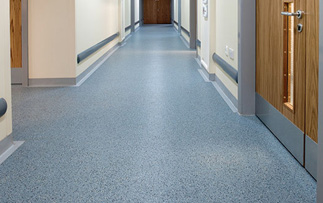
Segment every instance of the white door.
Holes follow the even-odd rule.
[[[1,0],[0,3],[0,98],[4,98],[8,104],[8,108],[7,112],[4,116],[0,118],[0,142],[9,135],[10,135],[12,131],[11,98],[11,86],[10,63],[10,28],[9,5],[9,0]]]

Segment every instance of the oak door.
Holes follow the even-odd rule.
[[[171,1],[169,0],[144,0],[143,2],[144,6],[144,10],[143,8],[144,14],[144,24],[170,24],[171,22]]]
[[[299,128],[304,134],[309,136],[313,141],[317,142],[318,114],[318,56],[319,48],[318,44],[319,32],[319,11],[318,0],[257,0],[257,41],[256,72],[256,92]]]
[[[10,30],[11,58],[11,67],[14,68],[22,68],[22,25],[21,4],[21,0],[10,0]]]

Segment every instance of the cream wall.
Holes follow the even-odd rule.
[[[174,10],[174,21],[178,22],[178,0],[174,0],[174,8],[173,6]]]
[[[185,28],[186,30],[190,32],[190,1],[188,0],[182,0],[181,3],[181,26]],[[182,30],[182,34],[185,39],[186,39],[188,43],[190,40],[189,36],[184,32]]]
[[[238,10],[238,0],[216,0],[216,11],[215,9],[216,16],[215,31],[216,29],[215,39],[216,37],[215,48],[215,52],[223,59],[229,64],[237,70],[238,70]],[[217,64],[215,72],[218,77],[230,91],[234,97],[238,99],[238,86],[236,82],[229,77]],[[230,59],[225,53],[225,49],[226,45],[234,50],[234,60]]]
[[[139,21],[140,19],[140,7],[139,9],[140,4],[139,0],[135,0],[135,21],[134,19],[135,23]],[[135,24],[135,29],[139,27],[140,26],[138,23],[136,26]]]
[[[75,0],[33,0],[28,2],[28,10],[29,20],[28,24],[29,34],[29,78],[33,79],[42,78],[72,78],[76,76],[75,63],[76,63],[75,42]]]
[[[199,38],[201,42],[201,51],[200,56],[202,65],[210,72],[211,72],[210,67],[210,59],[213,59],[211,58],[210,47],[210,19],[203,16],[202,9],[202,0],[200,0],[200,6],[199,4],[200,9],[198,18],[200,19],[197,21],[201,23],[198,26],[200,30],[198,32]],[[213,2],[209,2],[210,5]],[[210,11],[210,7],[208,7],[209,9],[209,13]]]
[[[5,138],[12,133],[12,124],[11,101],[11,83],[10,60],[10,26],[9,21],[10,23],[9,12],[9,0],[0,0],[0,37],[1,35],[0,42],[0,98],[5,98],[8,104],[8,108],[7,112],[0,120],[0,142]]]
[[[139,21],[140,12],[139,5],[140,7],[139,3],[139,0],[135,0],[135,22]]]
[[[75,3],[76,39],[76,54],[78,54],[93,46],[107,38],[119,32],[119,5],[118,0],[76,0]],[[77,77],[83,72],[91,65],[106,53],[110,49],[118,43],[118,37],[115,40],[106,45],[83,61],[77,65],[76,71]]]
[[[197,0],[197,40],[201,41],[201,28],[202,16],[203,18],[202,13],[202,0]],[[197,47],[197,52],[200,57],[201,54],[201,48],[199,47]]]
[[[124,14],[125,22],[125,28],[131,25],[131,0],[125,0],[125,16]],[[126,36],[130,34],[131,32],[131,30],[129,30],[125,33],[126,35]]]
[[[202,11],[202,0],[198,0],[198,26],[197,37],[201,42],[201,49],[198,48],[198,55],[200,56],[202,65],[206,68],[209,73],[215,73],[216,75],[236,99],[238,99],[238,84],[227,75],[218,64],[215,63],[212,58],[213,53],[217,53],[223,59],[237,70],[238,70],[238,4],[238,0],[224,0],[208,1],[208,18],[204,18]],[[234,51],[234,60],[230,59],[225,53],[225,49],[226,45],[235,50]]]

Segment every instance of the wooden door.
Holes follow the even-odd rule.
[[[157,24],[158,22],[158,16],[157,12],[158,6],[158,2],[155,0],[144,0],[143,3],[144,3],[144,7],[143,12],[144,10],[144,24]]]
[[[169,0],[144,0],[143,3],[144,7],[143,12],[144,10],[144,24],[170,24],[171,22],[171,1]]]
[[[257,0],[257,51],[256,74],[256,92],[272,105],[299,128],[304,132],[305,130],[305,76],[306,71],[305,66],[306,62],[305,41],[305,31],[301,32],[297,32],[297,25],[302,23],[305,27],[305,18],[300,19],[293,17],[282,16],[281,12],[285,10],[295,12],[298,10],[305,10],[306,5],[304,0],[271,0],[269,1]]]
[[[11,67],[14,68],[22,68],[22,25],[21,4],[21,0],[10,0],[10,30],[11,58]]]
[[[157,11],[158,19],[158,24],[170,24],[171,22],[171,1],[169,0],[158,0],[158,7]]]
[[[319,41],[319,0],[257,0],[257,45],[256,68],[256,92],[300,129],[303,133],[317,143],[318,138],[318,85]],[[285,16],[281,15],[281,11],[296,13],[298,10],[303,11],[301,19],[296,16]],[[303,25],[303,30],[299,32],[300,25]],[[285,126],[278,126],[282,128]]]

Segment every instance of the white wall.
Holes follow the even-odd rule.
[[[78,54],[93,46],[107,38],[119,32],[119,7],[118,0],[76,0],[75,2],[76,36],[76,54]],[[102,56],[110,49],[118,43],[118,38],[106,45],[86,59],[79,64],[77,66],[76,70],[77,76],[83,72],[91,65]]]
[[[33,79],[40,78],[72,78],[76,76],[75,65],[76,61],[75,46],[75,16],[74,7],[75,0],[33,0],[29,2],[28,8],[29,22],[28,28],[29,32],[29,78]]]
[[[181,3],[181,26],[185,28],[186,30],[190,32],[190,1],[188,0],[182,0]],[[183,37],[188,41],[186,42],[190,42],[190,39],[188,35],[183,31],[182,32]]]
[[[0,142],[5,138],[12,133],[12,124],[11,101],[11,87],[10,52],[10,26],[9,21],[10,23],[9,10],[9,0],[1,0],[0,3],[0,60],[0,98],[5,98],[8,104],[8,109],[6,114],[0,120]]]

